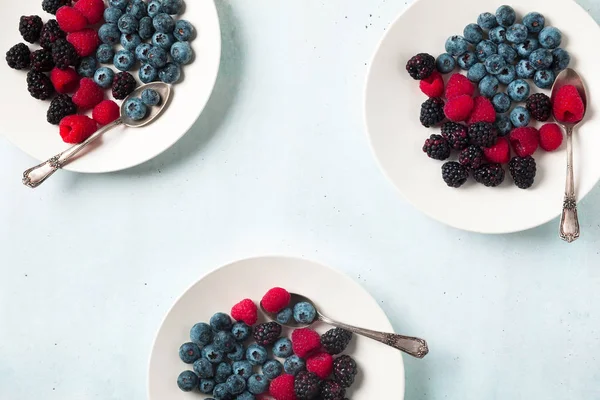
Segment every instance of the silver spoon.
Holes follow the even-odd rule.
[[[318,321],[370,338],[402,351],[416,358],[422,358],[429,353],[428,345],[425,340],[419,338],[404,336],[392,333],[387,333],[365,329],[345,324],[331,319],[320,313],[314,303],[309,299],[304,296],[294,293],[290,293],[291,297],[290,303],[292,306],[300,302],[306,302],[312,305],[316,311],[316,316],[313,322],[309,324],[298,323],[292,317],[288,323],[283,325],[292,328],[302,328],[307,327]],[[261,302],[261,309],[270,319],[276,321],[276,313],[270,313],[264,310]]]
[[[560,222],[559,234],[562,239],[570,243],[579,238],[580,234],[580,227],[578,218],[573,169],[573,155],[572,138],[574,129],[581,121],[574,123],[570,123],[560,120],[554,115],[555,120],[565,129],[567,137],[567,171],[564,202],[562,214]],[[584,104],[584,116],[587,109],[587,96],[584,84],[580,76],[572,69],[568,68],[558,75],[552,89],[552,100],[554,100],[558,90],[567,85],[571,85],[576,88]]]
[[[75,157],[79,152],[97,139],[106,132],[113,128],[122,124],[129,127],[135,128],[144,126],[155,120],[162,112],[168,104],[171,94],[171,86],[161,82],[154,82],[137,87],[122,103],[120,111],[120,117],[111,123],[101,128],[83,142],[75,145],[44,162],[25,171],[22,180],[23,184],[34,189],[40,185],[59,169],[60,169]],[[155,90],[161,95],[161,102],[158,106],[149,107],[147,116],[141,120],[134,120],[126,116],[124,108],[127,100],[132,97],[139,97],[144,89],[150,88]]]

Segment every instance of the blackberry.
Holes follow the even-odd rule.
[[[526,104],[527,109],[530,113],[533,118],[539,121],[546,121],[550,118],[552,110],[552,103],[550,98],[546,94],[542,93],[537,93],[532,95],[527,99]]]
[[[319,394],[321,381],[319,377],[314,373],[305,371],[301,371],[296,375],[294,385],[294,390],[296,395],[298,399],[303,400],[308,400],[313,399]]]
[[[51,14],[55,15],[58,9],[63,6],[70,5],[72,1],[68,0],[43,0],[42,3],[42,9],[47,12]]]
[[[113,83],[112,94],[115,99],[122,100],[127,97],[130,93],[134,91],[137,85],[137,81],[135,79],[130,73],[126,72],[123,72],[116,74]]]
[[[48,72],[52,70],[54,66],[54,63],[52,55],[50,51],[43,49],[34,51],[31,55],[31,69],[35,71],[42,72]]]
[[[505,173],[503,169],[500,164],[486,164],[477,169],[473,171],[473,176],[476,182],[484,184],[487,187],[495,187],[499,185],[504,181]]]
[[[532,156],[528,156],[526,157],[513,157],[509,163],[509,169],[510,173],[514,180],[516,186],[522,189],[527,189],[533,185],[536,172],[536,163]]]
[[[48,76],[43,73],[35,71],[29,71],[27,75],[27,80],[28,90],[32,97],[41,100],[45,100],[49,98],[54,92],[54,88]]]
[[[451,147],[456,150],[461,150],[465,149],[468,145],[468,134],[467,127],[461,124],[453,122],[445,122],[442,126],[441,132],[443,137],[447,140]]]
[[[264,346],[273,345],[281,335],[282,329],[281,325],[275,322],[271,322],[267,323],[263,323],[256,326],[254,328],[253,336],[257,343]]]
[[[460,164],[468,169],[472,169],[471,170],[479,168],[482,164],[484,159],[484,153],[479,146],[470,145],[470,146],[460,152],[458,159]]]
[[[347,355],[343,355],[334,360],[333,365],[333,373],[336,380],[344,387],[349,388],[354,382],[355,377],[358,372],[357,365],[354,359]]]
[[[498,135],[497,130],[494,124],[486,122],[478,122],[469,126],[468,131],[469,140],[470,144],[479,146],[484,147],[490,147],[494,145],[496,141]]]
[[[19,30],[24,40],[30,43],[36,42],[40,37],[41,32],[43,27],[43,23],[41,18],[36,15],[31,16],[21,16],[19,24]]]
[[[332,355],[340,354],[345,350],[352,338],[352,333],[346,330],[338,328],[331,329],[321,336],[321,344],[326,351],[328,353]]]
[[[423,126],[428,127],[428,128],[437,124],[444,120],[445,116],[444,111],[444,101],[440,98],[431,98],[421,104],[420,120]]]
[[[416,80],[420,80],[428,78],[436,68],[436,62],[434,57],[426,53],[419,53],[411,58],[406,65],[406,69],[412,78]]]
[[[59,39],[63,39],[66,38],[66,33],[60,29],[59,25],[55,19],[49,19],[46,23],[42,29],[40,37],[40,45],[44,48],[48,50],[52,50],[52,44]]]
[[[334,380],[327,380],[322,383],[320,391],[320,395],[322,400],[344,400],[345,394],[345,388],[338,382]]]
[[[77,107],[72,101],[71,97],[65,94],[60,94],[53,99],[47,112],[47,121],[52,124],[58,125],[62,119],[66,116],[78,113],[77,112]]]
[[[461,186],[467,181],[468,175],[468,171],[466,167],[457,162],[453,161],[451,162],[447,162],[442,165],[442,178],[450,188],[451,187],[457,188]]]
[[[56,67],[60,69],[65,69],[72,65],[73,66],[78,65],[79,57],[74,46],[65,39],[61,38],[56,40],[52,45],[52,56]]]
[[[429,139],[426,140],[423,146],[423,152],[427,153],[428,157],[437,160],[443,160],[447,159],[450,155],[451,149],[448,141],[441,136],[442,135],[432,134]]]
[[[31,53],[27,45],[20,43],[15,45],[7,51],[6,56],[6,60],[9,67],[18,70],[24,69],[28,68],[31,64]]]

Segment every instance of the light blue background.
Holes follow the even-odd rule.
[[[205,112],[188,135],[161,156],[132,170],[106,175],[80,175],[62,171],[35,192],[20,185],[20,173],[35,162],[4,140],[0,140],[0,273],[0,400],[58,399],[145,399],[147,359],[154,334],[176,297],[205,272],[234,259],[261,254],[282,254],[309,257],[344,270],[377,298],[399,332],[426,337],[432,350],[425,360],[406,359],[407,399],[591,399],[600,397],[600,189],[595,189],[580,205],[583,237],[570,246],[557,239],[557,221],[524,233],[500,236],[485,236],[454,230],[426,217],[405,202],[379,170],[369,148],[363,126],[362,95],[367,65],[388,24],[407,6],[406,2],[385,0],[217,1],[223,32],[223,62],[216,89]],[[600,4],[595,0],[580,1],[599,21]]]

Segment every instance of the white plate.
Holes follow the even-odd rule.
[[[420,105],[427,99],[419,90],[418,83],[407,74],[405,66],[409,58],[418,52],[428,52],[436,57],[443,52],[446,39],[453,34],[462,34],[464,26],[476,20],[479,14],[486,11],[494,12],[506,0],[464,0],[460,5],[444,0],[418,0],[388,28],[373,58],[367,78],[365,93],[365,119],[372,149],[385,173],[404,196],[416,207],[431,217],[449,225],[462,229],[485,233],[504,233],[525,230],[548,222],[559,214],[562,204],[566,166],[564,146],[556,153],[545,153],[540,149],[534,156],[538,164],[538,172],[535,185],[529,190],[517,189],[507,171],[506,181],[500,188],[487,188],[472,181],[459,189],[448,188],[441,178],[441,162],[428,159],[421,149],[424,141],[431,133],[439,133],[439,129],[425,129],[419,122]],[[600,29],[590,16],[575,2],[568,0],[528,0],[515,7],[520,18],[530,10],[544,13],[548,23],[562,30],[565,44],[573,59],[571,66],[582,75],[591,94],[600,92],[600,76],[597,69],[600,64],[600,53],[588,50],[600,42]],[[600,179],[600,157],[595,153],[600,146],[600,119],[594,118],[596,110],[592,99],[586,120],[575,136],[575,170],[579,199],[583,198]]]
[[[197,322],[208,321],[215,312],[221,311],[229,313],[232,305],[243,298],[250,298],[258,302],[269,288],[277,286],[306,295],[315,301],[324,314],[355,325],[391,332],[393,328],[384,313],[373,298],[353,280],[334,270],[311,261],[282,257],[262,257],[238,261],[218,269],[202,278],[183,294],[168,313],[157,334],[150,359],[148,383],[150,400],[189,400],[203,398],[198,392],[186,393],[179,390],[176,383],[179,373],[191,367],[179,360],[178,349],[182,343],[189,341],[189,330]],[[354,400],[381,399],[404,399],[404,369],[401,353],[382,344],[362,337],[355,337],[349,347],[360,368],[360,374],[348,397]],[[318,325],[317,330],[323,332],[330,328]]]
[[[189,20],[197,30],[196,38],[190,43],[195,53],[195,62],[183,67],[183,80],[174,85],[172,101],[169,107],[159,119],[146,127],[136,129],[123,127],[116,128],[103,135],[98,145],[81,157],[64,167],[68,170],[89,173],[111,172],[135,166],[156,156],[171,146],[189,130],[200,114],[209,98],[216,80],[220,62],[221,44],[219,21],[214,2],[210,0],[187,0],[184,14],[176,17]],[[28,94],[26,82],[26,71],[11,70],[3,59],[0,68],[1,83],[4,94],[4,101],[0,111],[3,134],[20,149],[38,160],[45,160],[68,147],[61,139],[57,127],[46,123],[46,112],[51,101],[38,101]],[[14,3],[0,14],[0,23],[7,28],[0,37],[0,44],[3,54],[16,43],[24,42],[17,29],[20,16],[37,14],[45,21],[55,17],[42,11],[40,0],[22,0]],[[30,45],[31,50],[38,49],[40,45]],[[112,65],[106,65],[118,72]],[[132,74],[137,78],[137,70]],[[107,98],[113,99],[108,92]]]

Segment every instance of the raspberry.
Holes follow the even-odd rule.
[[[92,108],[101,102],[104,98],[104,91],[90,78],[82,78],[80,82],[80,86],[73,96],[73,102],[81,109],[88,109]]]
[[[455,74],[451,76],[447,83],[446,88],[446,98],[449,100],[455,97],[463,95],[473,96],[475,88],[472,82],[468,78],[463,75],[459,73],[455,73]]]
[[[250,326],[254,325],[257,321],[257,307],[254,302],[250,299],[244,299],[232,307],[230,315],[237,321],[242,321]]]
[[[71,92],[75,91],[79,83],[80,77],[73,68],[61,69],[57,68],[53,68],[50,74],[50,78],[54,87],[57,92],[62,94]]]
[[[301,328],[293,331],[292,336],[292,346],[294,353],[300,357],[304,357],[315,350],[320,349],[320,338],[319,334],[315,331],[311,329],[307,328]]]
[[[565,86],[561,87],[553,98],[553,112],[555,117],[558,122],[572,123],[576,123],[582,120],[585,113],[585,108],[583,101],[576,88],[570,84]]]
[[[553,123],[549,123],[541,127],[539,131],[539,144],[542,149],[546,151],[553,151],[557,149],[561,146],[563,139],[563,133],[561,129],[557,124]]]
[[[79,31],[83,29],[88,25],[87,21],[85,17],[80,11],[68,6],[62,6],[56,13],[56,19],[60,28],[65,32],[75,32]]]
[[[261,301],[261,305],[267,312],[272,313],[277,313],[283,309],[289,304],[290,300],[290,295],[288,291],[282,288],[276,287],[269,290],[263,297]]]
[[[487,160],[493,163],[497,163],[504,164],[510,162],[510,145],[508,140],[504,137],[500,137],[494,146],[483,148],[483,151]]]
[[[333,368],[333,357],[329,354],[325,352],[321,352],[307,358],[306,363],[306,367],[308,371],[313,373],[322,379],[326,379],[331,373]]]
[[[443,95],[444,91],[444,81],[442,77],[439,72],[435,71],[427,78],[421,80],[419,85],[422,92],[429,97],[439,97]]]
[[[60,134],[64,142],[74,144],[81,143],[92,135],[97,129],[96,122],[85,115],[70,115],[63,118],[59,124]]]
[[[530,127],[521,127],[513,130],[510,134],[510,142],[516,154],[520,157],[526,157],[532,155],[536,150],[538,146],[539,138],[539,134],[536,128]]]
[[[67,34],[67,41],[72,44],[75,49],[77,53],[80,57],[86,57],[95,54],[96,50],[100,43],[97,32],[93,29],[88,29],[76,32]]]
[[[496,112],[490,100],[481,96],[474,99],[474,106],[473,111],[468,121],[469,125],[479,122],[484,122],[495,123],[496,119]]]
[[[120,117],[120,108],[114,101],[110,100],[104,100],[97,104],[94,108],[92,114],[93,119],[100,125],[106,125],[114,121]]]
[[[80,0],[75,3],[74,8],[80,12],[87,20],[88,24],[92,25],[97,23],[101,21],[103,17],[104,7],[104,2],[101,0]]]
[[[297,397],[295,393],[294,385],[295,379],[293,375],[284,374],[274,379],[270,384],[269,390],[269,394],[277,400],[297,400]]]
[[[472,98],[468,95],[461,95],[453,98],[449,100],[444,108],[444,112],[447,118],[452,121],[457,122],[464,121],[468,119],[471,114],[474,107],[474,102]]]

